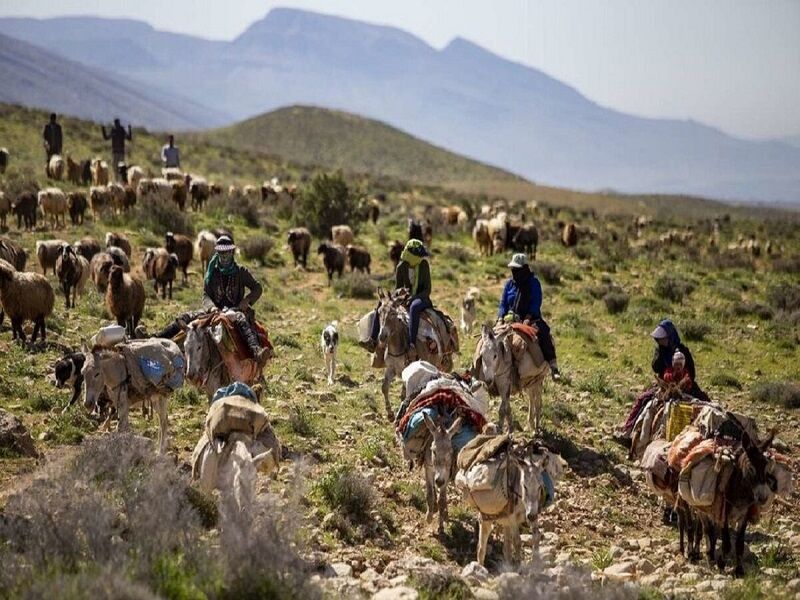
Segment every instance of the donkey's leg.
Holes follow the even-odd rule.
[[[445,524],[448,519],[447,490],[447,482],[445,485],[437,489],[438,495],[439,523],[438,528],[438,532],[441,536],[444,534]]]
[[[717,559],[717,566],[720,570],[724,570],[727,557],[731,550],[731,543],[728,516],[727,513],[724,517],[721,534],[722,546],[720,554]]]
[[[513,430],[513,417],[510,399],[510,394],[506,393],[501,395],[501,400],[499,410],[499,424],[501,432],[504,428],[504,422],[507,421],[507,430],[510,434]]]
[[[542,403],[542,382],[540,381],[531,385],[527,390],[529,401],[528,423],[528,427],[531,432],[535,434],[539,432],[540,426]]]
[[[737,529],[735,544],[735,560],[736,564],[734,573],[735,577],[744,577],[744,570],[742,562],[745,540],[745,534],[748,523],[747,515],[745,515]]]
[[[391,367],[387,367],[385,371],[382,386],[382,391],[384,398],[387,417],[391,423],[394,419],[394,415],[389,398],[390,385],[394,377],[394,372]]]
[[[117,430],[119,432],[129,431],[130,427],[128,419],[128,413],[129,411],[127,391],[124,384],[117,389],[117,399],[115,403],[117,410],[118,421]]]
[[[488,540],[494,527],[494,522],[486,519],[481,518],[479,529],[479,535],[477,553],[477,562],[482,565],[484,565],[486,553],[487,552]]]
[[[430,450],[428,450],[425,455],[424,464],[425,486],[427,511],[426,512],[426,522],[430,524],[432,522],[436,507],[436,488],[434,482],[434,470],[431,462],[432,458],[430,454]]]
[[[679,554],[683,557],[685,554],[685,545],[684,541],[687,525],[686,514],[683,508],[684,507],[676,506],[676,510],[678,519],[679,539]]]
[[[707,542],[707,551],[706,553],[708,564],[711,565],[715,562],[717,535],[716,525],[709,517],[703,517],[704,528],[705,530]]]
[[[168,418],[167,412],[168,398],[164,396],[158,396],[156,399],[158,409],[159,425],[159,453],[164,455],[169,445]],[[152,416],[152,404],[150,410]]]

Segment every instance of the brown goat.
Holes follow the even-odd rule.
[[[295,266],[301,264],[304,269],[307,268],[307,259],[311,244],[311,234],[307,228],[302,227],[291,229],[288,233],[288,243],[292,252]]]
[[[165,245],[166,251],[170,254],[176,254],[178,262],[183,274],[183,283],[186,284],[188,279],[188,274],[187,270],[189,265],[193,258],[193,244],[191,239],[184,235],[167,232],[165,239]]]
[[[76,242],[72,246],[77,254],[84,257],[87,261],[91,261],[94,256],[102,251],[102,248],[98,240],[92,237],[85,237]]]
[[[78,294],[83,294],[83,289],[89,273],[89,263],[85,258],[77,254],[72,246],[64,245],[58,258],[56,264],[56,273],[65,297],[65,308],[75,307],[76,298]],[[72,298],[70,302],[70,293],[72,293]]]
[[[179,208],[180,211],[184,211],[186,206],[187,198],[187,189],[186,184],[182,181],[172,181],[171,183],[173,191],[172,199]]]
[[[129,259],[132,254],[132,247],[130,242],[124,234],[113,232],[107,232],[105,240],[106,242],[106,248],[116,247],[121,249]]]
[[[0,259],[6,260],[8,262],[18,271],[23,271],[27,260],[27,253],[25,249],[17,243],[10,239],[5,237],[0,237]]]
[[[133,336],[143,312],[145,300],[145,293],[143,283],[136,277],[126,274],[120,266],[114,265],[110,269],[105,299],[108,310],[117,320],[118,325],[126,327],[129,335]]]
[[[328,284],[330,287],[333,277],[333,273],[337,272],[340,279],[345,265],[345,251],[341,246],[333,244],[329,242],[323,242],[318,248],[317,254],[323,254],[323,260],[328,277]]]
[[[67,196],[67,203],[71,221],[73,225],[82,225],[84,220],[84,215],[88,205],[86,195],[82,192],[69,192]]]
[[[164,300],[168,290],[169,298],[172,299],[172,289],[178,266],[178,257],[174,254],[170,254],[163,248],[150,248],[146,250],[142,263],[143,270],[147,278],[154,280],[154,288],[157,295],[161,285],[161,296]]]
[[[0,305],[10,318],[12,325],[12,339],[19,339],[25,343],[25,335],[22,325],[25,320],[31,320],[34,324],[31,341],[34,342],[39,332],[43,341],[46,340],[46,331],[45,318],[52,313],[55,299],[54,291],[44,275],[31,272],[17,272],[12,265],[4,261],[0,261]]]

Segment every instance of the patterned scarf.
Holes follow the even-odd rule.
[[[219,264],[219,254],[215,253],[209,262],[204,280],[205,284],[209,283],[215,270],[220,272],[226,276],[230,276],[234,274],[238,267],[234,260],[228,267],[224,267]]]

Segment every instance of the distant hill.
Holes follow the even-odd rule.
[[[158,31],[143,22],[76,17],[51,19],[0,19],[0,31],[43,46],[62,55],[141,82],[144,90],[162,89],[196,99],[239,120],[290,105],[324,106],[377,119],[436,145],[548,185],[592,190],[611,189],[637,193],[679,193],[741,201],[800,202],[800,149],[779,141],[758,142],[739,139],[697,122],[636,117],[600,106],[573,88],[536,69],[506,60],[459,37],[440,50],[399,29],[292,9],[275,9],[230,43]]]
[[[435,184],[507,182],[523,182],[522,178],[437,147],[378,121],[339,111],[303,106],[295,106],[281,109],[246,120],[229,127],[196,134],[198,138],[233,147],[260,151],[304,164],[323,165],[327,168],[393,177],[415,183]]]
[[[172,128],[183,129],[224,122],[225,116],[175,94],[133,81],[63,58],[58,54],[8,36],[0,34],[0,102],[17,103],[107,122],[117,116],[128,122],[164,129]],[[108,57],[107,53],[100,56]]]

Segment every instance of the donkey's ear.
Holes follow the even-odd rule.
[[[452,439],[456,433],[457,434],[461,429],[462,427],[462,418],[459,416],[447,430],[447,434],[448,438]]]
[[[777,429],[771,429],[768,434],[768,436],[764,442],[760,446],[761,451],[764,452],[771,446],[777,433]]]
[[[423,415],[424,421],[427,427],[432,434],[434,434],[437,430],[437,426],[435,422],[430,418],[426,412],[423,412]]]
[[[752,447],[752,441],[749,435],[746,431],[743,431],[741,440],[742,446],[746,451]]]

